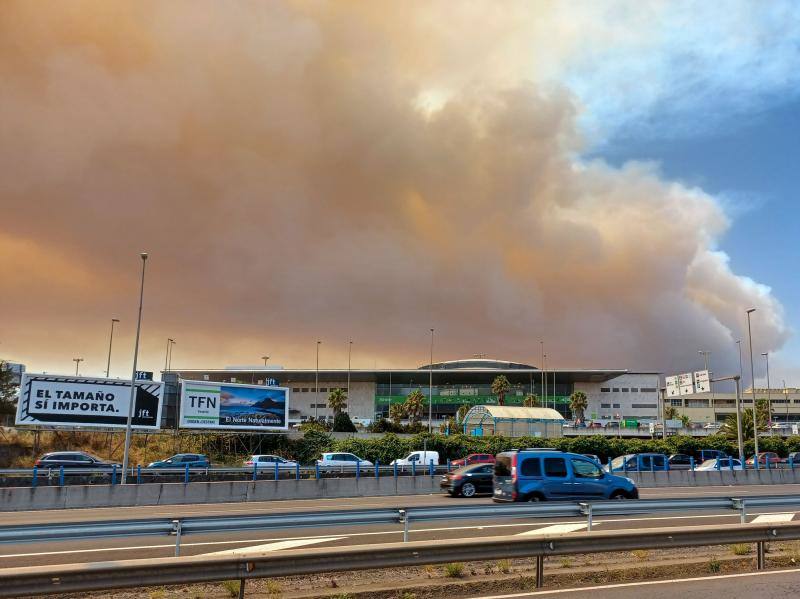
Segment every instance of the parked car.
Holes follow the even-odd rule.
[[[649,453],[642,453],[640,454],[629,454],[617,457],[612,460],[609,465],[606,465],[605,470],[609,472],[626,471],[638,471],[667,470],[667,456],[663,454]]]
[[[257,454],[252,456],[244,462],[244,466],[252,468],[253,467],[259,469],[263,468],[274,469],[277,463],[279,469],[296,469],[298,463],[279,456],[273,455]]]
[[[708,423],[703,426],[703,429],[708,430],[720,430],[721,428],[721,424],[716,422],[712,422],[714,423]]]
[[[598,421],[594,421],[590,423],[589,423],[587,428],[596,429],[604,428],[603,427],[603,423]]]
[[[393,460],[391,464],[401,466],[410,466],[414,464],[418,466],[429,466],[432,461],[434,466],[439,465],[439,454],[435,451],[414,451],[404,458]]]
[[[350,469],[355,470],[357,463],[362,467],[368,467],[373,465],[371,462],[351,453],[333,452],[327,452],[322,454],[320,459],[316,463],[322,468]]]
[[[759,452],[758,457],[758,466],[765,468],[769,465],[770,467],[779,465],[787,461],[774,452]],[[749,467],[755,467],[755,454],[746,460],[745,464]]]
[[[699,462],[701,463],[710,459],[719,458],[723,458],[728,457],[727,454],[720,450],[704,449],[700,451],[700,455]]]
[[[447,473],[442,477],[440,485],[445,492],[452,496],[472,497],[478,494],[491,494],[493,491],[493,478],[494,468],[493,464],[471,464]]]
[[[191,468],[207,468],[211,466],[210,461],[207,456],[201,454],[187,453],[174,455],[164,460],[151,462],[147,467],[150,468],[185,468],[187,465]]]
[[[621,424],[617,421],[609,421],[611,422],[606,423],[605,428],[608,429],[619,429]]]
[[[47,453],[35,461],[34,465],[40,468],[63,468],[102,469],[112,469],[115,465],[121,469],[121,464],[102,459],[86,452],[78,451],[72,451],[70,452],[53,452]]]
[[[791,463],[794,467],[795,463],[800,465],[800,452],[790,452],[787,458],[787,463]]]
[[[687,470],[691,469],[693,461],[689,455],[683,454],[671,454],[668,459],[668,466],[670,470]]]
[[[494,470],[494,484],[493,501],[500,502],[581,499],[638,499],[638,490],[632,479],[603,472],[597,463],[583,455],[552,450],[523,451],[503,452],[497,455]]]
[[[743,470],[741,461],[735,458],[727,457],[722,458],[717,458],[706,460],[696,468],[696,471],[725,470]]]
[[[451,461],[451,467],[456,468],[468,465],[481,463],[486,464],[494,464],[496,458],[491,454],[470,454],[465,457]]]

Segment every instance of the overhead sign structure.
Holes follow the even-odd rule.
[[[289,389],[283,387],[210,382],[191,380],[182,380],[180,412],[180,427],[202,429],[267,430],[288,430]]]
[[[668,397],[675,397],[680,395],[679,380],[679,376],[671,376],[665,377],[666,387],[666,392]]]
[[[678,375],[678,380],[680,392],[680,395],[689,395],[694,393],[695,391],[692,373],[687,373]]]
[[[704,370],[694,372],[695,390],[696,393],[706,393],[711,392],[710,380],[709,371]]]
[[[115,379],[93,378],[26,373],[22,376],[16,420],[17,425],[50,425],[84,427],[103,427],[126,428],[131,396],[131,382]],[[163,384],[150,381],[136,382],[136,390],[132,426],[141,429],[160,429]]]

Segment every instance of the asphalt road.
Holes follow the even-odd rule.
[[[476,597],[472,599],[521,599],[525,598],[558,599],[594,599],[611,596],[615,599],[639,599],[645,596],[649,599],[674,599],[684,597],[725,597],[725,599],[784,599],[797,596],[800,585],[800,568],[791,570],[771,571],[715,576],[676,580],[651,581],[636,583],[605,585],[575,589],[563,589],[525,593]]]
[[[473,505],[492,502],[488,497],[467,499],[446,497],[442,494],[386,497],[283,501],[243,504],[222,504],[20,512],[0,514],[0,525],[35,523],[94,521],[106,519],[176,517],[193,515],[283,513],[290,519],[293,513],[334,509]],[[183,536],[180,554],[189,555],[248,550],[268,551],[315,546],[336,546],[394,542],[402,542],[402,529],[399,525],[324,527],[263,531],[226,532]],[[0,562],[5,567],[72,563],[169,556],[174,554],[174,537],[131,537],[0,545]],[[585,519],[554,518],[534,519],[461,520],[412,523],[410,540],[435,540],[486,536],[569,532],[586,530]],[[715,513],[706,511],[693,513],[596,517],[593,526],[607,530],[737,523],[739,514],[728,510]],[[650,498],[779,494],[800,494],[800,485],[782,485],[778,487],[718,487],[656,489],[642,490],[642,496]],[[754,510],[748,519],[788,521],[797,517],[793,510]]]

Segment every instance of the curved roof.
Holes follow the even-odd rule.
[[[495,369],[499,370],[518,369],[534,370],[537,368],[530,365],[508,361],[479,358],[466,359],[447,361],[420,366],[418,370],[424,370],[433,369],[437,370],[444,369]]]
[[[541,407],[500,406],[494,405],[478,405],[470,409],[465,416],[465,422],[467,422],[471,416],[487,416],[494,419],[501,420],[551,421],[557,421],[561,422],[565,421],[564,416],[554,409]]]

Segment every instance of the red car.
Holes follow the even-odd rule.
[[[474,464],[495,464],[495,457],[490,454],[471,454],[463,458],[451,461],[451,467],[456,468]]]
[[[777,466],[786,462],[786,459],[782,458],[775,452],[759,452],[758,457],[758,464],[760,468],[767,468],[767,461],[769,461],[769,467]],[[745,461],[747,466],[752,467],[755,465],[755,454]]]

